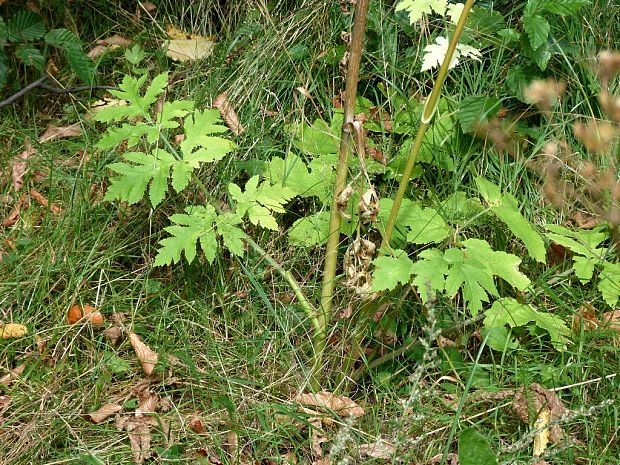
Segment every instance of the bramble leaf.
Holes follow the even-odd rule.
[[[537,49],[546,42],[550,31],[550,26],[546,19],[539,15],[523,15],[523,25],[533,50]]]

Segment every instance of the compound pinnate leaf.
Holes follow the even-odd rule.
[[[126,75],[119,85],[120,91],[113,90],[109,93],[120,99],[127,101],[129,105],[123,106],[115,106],[106,108],[98,113],[95,118],[97,121],[106,122],[118,121],[125,118],[131,118],[138,116],[149,119],[149,110],[152,105],[167,86],[168,78],[167,72],[163,72],[155,77],[143,96],[140,91],[147,78],[146,74],[138,78]]]
[[[277,230],[277,222],[270,212],[285,212],[283,205],[296,195],[291,189],[280,186],[272,186],[265,180],[259,186],[259,176],[254,176],[247,181],[244,192],[235,184],[229,184],[229,192],[233,198],[237,203],[237,213],[241,218],[247,214],[251,223],[255,225],[259,225],[268,229]]]
[[[106,193],[105,200],[117,200],[126,201],[131,205],[141,200],[150,181],[151,183],[149,194],[152,205],[156,207],[163,199],[167,190],[167,181],[171,167],[175,164],[175,159],[172,155],[162,149],[156,149],[151,155],[140,152],[127,152],[122,156],[130,163],[120,162],[111,164],[107,167],[120,175],[112,178],[110,187]]]
[[[411,275],[411,268],[413,264],[412,260],[408,257],[405,251],[395,249],[394,256],[382,256],[375,258],[372,263],[374,264],[372,288],[372,292],[395,289],[399,284],[407,284]]]
[[[209,263],[213,261],[217,252],[217,238],[214,224],[217,217],[214,207],[208,206],[191,206],[186,208],[184,214],[175,214],[171,216],[170,221],[175,224],[164,229],[172,236],[163,239],[159,242],[160,248],[155,259],[154,266],[160,266],[180,262],[183,251],[189,264],[193,261],[197,253],[197,243],[198,241]]]
[[[219,215],[216,222],[218,234],[220,235],[227,249],[233,254],[237,256],[243,256],[245,249],[243,240],[246,236],[244,232],[236,225],[242,224],[242,220],[238,215],[231,213],[224,213],[226,214]]]
[[[531,305],[520,303],[513,298],[506,297],[497,300],[493,303],[492,307],[485,312],[484,327],[488,329],[507,326],[511,328],[520,327],[532,323],[545,331],[549,334],[552,345],[558,350],[563,350],[566,346],[571,331],[561,318],[553,314],[539,311]],[[504,350],[504,344],[495,344],[496,341],[488,339],[487,343],[493,350]]]
[[[458,457],[460,465],[497,465],[497,459],[486,438],[471,428],[469,428],[462,431],[459,436],[458,445]]]

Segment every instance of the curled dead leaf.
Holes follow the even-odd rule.
[[[147,345],[142,342],[137,334],[132,332],[128,334],[132,346],[141,365],[143,370],[147,375],[151,375],[157,363],[158,359],[158,354],[150,349]]]
[[[30,205],[28,198],[25,194],[22,194],[19,200],[14,206],[8,216],[3,220],[2,225],[5,227],[9,227],[14,225],[19,219],[23,210],[27,209]]]
[[[352,195],[354,191],[352,185],[348,184],[338,195],[336,200],[339,212],[342,217],[347,220],[350,220],[352,217],[347,211],[348,202]]]
[[[150,454],[151,436],[150,428],[158,426],[157,420],[155,418],[147,417],[142,417],[138,418],[129,418],[123,427],[128,433],[132,454],[134,464],[139,465],[143,464]]]
[[[19,338],[25,336],[28,332],[28,328],[24,325],[12,323],[7,323],[9,324],[0,325],[0,339],[8,339]]]
[[[81,124],[78,122],[71,125],[60,127],[50,125],[40,137],[38,142],[42,144],[58,139],[68,138],[78,136],[82,134]]]
[[[24,145],[24,150],[19,154],[13,158],[13,163],[11,175],[12,179],[13,187],[15,191],[19,191],[23,185],[23,178],[26,172],[27,164],[27,160],[37,152],[30,144],[27,140]]]
[[[596,329],[600,324],[600,322],[597,318],[595,314],[595,310],[591,303],[584,303],[579,309],[573,319],[572,326],[572,331],[578,334],[581,330],[582,323],[584,331],[588,331]]]
[[[123,332],[122,328],[118,326],[112,326],[108,328],[103,332],[103,333],[105,337],[109,340],[111,345],[114,346],[118,345],[119,341],[122,336]]]
[[[223,92],[215,98],[212,106],[220,111],[221,116],[227,126],[235,135],[239,135],[245,131],[245,128],[241,125],[237,114],[235,110],[228,100],[228,92]]]
[[[188,427],[193,431],[198,434],[204,433],[206,430],[206,428],[203,421],[202,420],[199,415],[195,414],[190,417],[190,418],[188,422]]]
[[[49,209],[53,214],[58,214],[62,212],[62,209],[53,203],[50,204],[49,200],[42,194],[38,191],[32,187],[29,192],[30,196],[38,203],[42,206]]]
[[[533,442],[533,456],[536,457],[543,455],[549,442],[549,429],[547,428],[550,418],[550,410],[547,408],[543,408],[539,413],[533,427],[538,432],[534,435]]]
[[[96,44],[98,44],[90,50],[87,54],[88,57],[92,59],[96,58],[104,54],[109,50],[113,50],[120,47],[126,47],[132,43],[132,41],[123,37],[119,35],[114,35],[107,38],[98,40],[97,40]]]
[[[613,311],[607,312],[602,315],[602,324],[606,329],[610,329],[620,331],[620,310]]]
[[[516,392],[512,405],[513,410],[522,421],[528,424],[532,424],[536,422],[540,413],[545,409],[549,409],[549,422],[553,423],[561,419],[563,415],[568,411],[555,392],[546,389],[538,383],[533,383],[528,386],[523,387]],[[550,442],[556,443],[562,439],[563,433],[561,426],[556,423],[549,428],[549,433],[548,437]]]
[[[359,446],[359,452],[362,457],[369,457],[374,458],[389,459],[395,454],[396,450],[394,446],[386,442],[380,440],[371,444],[363,444]]]
[[[85,418],[95,424],[101,423],[122,410],[122,406],[118,404],[112,403],[102,405],[98,410],[87,414],[86,413]]]
[[[329,409],[342,416],[362,417],[365,413],[362,407],[349,398],[344,396],[335,396],[334,394],[327,391],[322,391],[315,394],[313,393],[309,393],[301,394],[295,397],[294,401],[300,404],[322,407]]]

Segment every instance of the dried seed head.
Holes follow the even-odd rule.
[[[608,153],[611,147],[612,142],[618,136],[618,131],[615,126],[610,123],[601,121],[592,121],[586,124],[576,123],[573,127],[573,132],[575,136],[585,147],[590,152],[600,154]]]
[[[598,74],[604,87],[607,87],[609,80],[615,75],[620,73],[620,52],[603,51],[599,53],[597,58],[598,64]]]
[[[614,95],[610,93],[606,90],[602,90],[599,96],[599,102],[605,114],[613,121],[620,124],[620,97]]]
[[[558,81],[550,78],[545,80],[533,80],[530,84],[524,91],[524,95],[527,102],[531,104],[535,104],[541,111],[549,112],[552,108],[564,94],[566,89],[566,84],[562,81]]]
[[[338,210],[340,214],[344,219],[349,220],[351,219],[351,215],[347,211],[348,202],[350,198],[354,191],[350,183],[343,189],[337,197]]]

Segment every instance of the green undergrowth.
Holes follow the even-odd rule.
[[[171,411],[157,413],[159,424],[151,429],[152,463],[209,463],[209,456],[237,464],[228,444],[234,431],[243,460],[280,464],[289,452],[302,464],[319,459],[312,416],[290,400],[308,387],[312,328],[289,286],[260,255],[218,231],[217,214],[244,217],[243,231],[295,275],[309,298],[319,297],[322,245],[342,112],[332,99],[344,85],[337,66],[344,49],[338,35],[353,21],[332,2],[301,2],[249,2],[247,8],[206,1],[183,11],[177,5],[160,5],[159,25],[176,16],[180,25],[217,37],[216,52],[206,60],[182,65],[167,62],[157,43],[162,38],[155,29],[134,30],[122,9],[87,27],[83,40],[118,32],[135,38],[146,51],[144,92],[163,72],[171,83],[166,101],[192,101],[194,105],[177,109],[186,139],[191,139],[191,117],[220,128],[211,135],[224,141],[222,152],[190,168],[204,189],[173,174],[184,169],[169,158],[171,182],[165,195],[146,180],[140,195],[122,189],[130,184],[114,180],[129,164],[163,159],[141,144],[134,150],[144,153],[128,161],[126,148],[99,142],[109,126],[85,118],[86,101],[41,94],[0,111],[1,219],[7,218],[23,192],[35,188],[63,210],[57,214],[33,201],[15,224],[0,230],[0,321],[26,324],[30,333],[24,338],[0,340],[0,376],[25,363],[24,372],[9,386],[0,386],[0,394],[11,398],[7,410],[0,409],[0,462],[8,464],[47,463],[133,463],[127,434],[110,421],[95,425],[83,417],[109,401],[120,401],[128,413],[138,405],[131,391],[145,376],[128,340],[114,346],[95,326],[67,324],[66,313],[71,302],[96,305],[109,323],[115,312],[159,357],[150,389],[173,404]],[[339,459],[349,455],[360,463],[429,463],[446,448],[456,454],[459,429],[472,428],[485,437],[501,463],[530,463],[531,443],[519,443],[530,429],[511,409],[512,396],[492,396],[536,383],[556,392],[574,416],[561,423],[567,439],[551,447],[550,463],[612,464],[618,460],[618,397],[620,360],[617,331],[607,328],[591,331],[573,320],[582,306],[592,305],[597,315],[617,308],[616,261],[607,229],[575,231],[561,214],[545,202],[539,177],[525,168],[525,158],[535,155],[550,138],[567,133],[579,115],[591,116],[597,89],[590,58],[620,33],[608,2],[599,0],[575,17],[558,18],[551,30],[569,45],[553,54],[542,76],[562,77],[570,90],[552,126],[536,111],[510,93],[509,62],[526,63],[505,44],[484,55],[482,65],[466,60],[450,74],[434,125],[430,128],[390,250],[375,260],[372,292],[385,291],[383,317],[358,338],[353,310],[361,295],[341,285],[334,296],[338,317],[330,329],[324,389],[341,393],[342,370],[359,343],[364,348],[352,367],[348,395],[366,410],[353,424],[339,418],[323,425],[323,452]],[[376,106],[392,118],[389,132],[379,118],[368,121],[370,146],[388,158],[386,165],[370,160],[365,166],[381,200],[378,222],[364,230],[377,245],[408,149],[417,128],[418,94],[427,95],[432,83],[430,73],[419,73],[419,55],[444,21],[434,17],[423,34],[388,2],[372,2],[357,109],[369,113]],[[515,124],[524,159],[514,159],[471,135],[472,114],[504,110],[524,117]],[[188,205],[204,206],[209,200],[219,242],[217,254],[207,246],[172,248],[171,238],[187,223]],[[226,131],[209,104],[225,89],[246,131],[237,137]],[[104,57],[98,68],[98,81],[119,85],[130,70],[120,53]],[[27,139],[36,147],[21,192],[14,192],[9,171]],[[39,144],[35,141],[49,123],[68,124],[81,121],[84,136]],[[256,217],[243,210],[244,195],[262,185],[279,187]],[[398,445],[396,455],[382,459],[363,458],[358,447],[379,439]],[[344,224],[341,257],[357,235],[355,194],[350,202],[352,219]],[[437,330],[450,330],[444,345],[420,345],[435,318]],[[521,12],[515,2],[498,2],[498,8],[518,29]],[[206,431],[198,434],[187,427],[193,413],[201,416]],[[549,258],[549,243],[564,245],[566,256]],[[359,175],[359,161],[352,162],[351,176]]]

